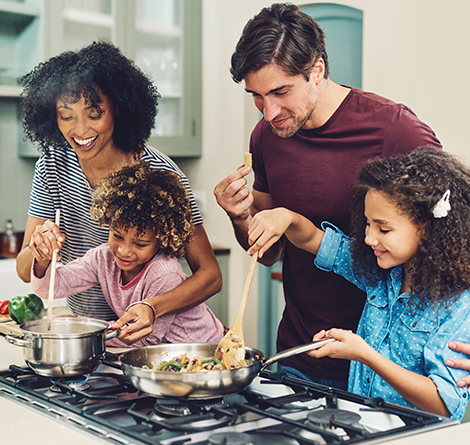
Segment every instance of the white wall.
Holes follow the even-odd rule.
[[[470,93],[466,85],[470,75],[468,18],[470,14],[470,2],[463,0],[451,0],[446,2],[435,0],[396,0],[390,1],[356,0],[343,3],[364,10],[364,63],[363,88],[372,91],[408,105],[416,112],[419,117],[433,128],[446,150],[461,155],[470,163],[470,152],[465,129],[469,126],[470,114],[469,107]]]
[[[466,82],[470,77],[468,18],[470,14],[470,2],[463,0],[438,1],[434,0],[343,0],[341,3],[364,10],[363,88],[409,105],[420,118],[432,127],[447,150],[465,156],[470,163],[470,152],[467,146],[466,128],[470,127],[469,94]],[[232,323],[235,318],[249,262],[247,256],[236,242],[228,218],[218,206],[212,194],[214,186],[243,163],[243,154],[247,149],[250,132],[257,120],[257,113],[242,85],[235,84],[229,75],[230,58],[246,21],[272,2],[257,0],[203,0],[203,155],[200,161],[179,162],[190,178],[193,188],[207,190],[208,200],[205,227],[213,243],[231,248],[230,271],[230,318]],[[251,346],[257,346],[257,283],[255,278],[245,314],[244,326],[246,343]],[[296,2],[302,4],[313,2]]]

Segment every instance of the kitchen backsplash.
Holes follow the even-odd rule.
[[[13,297],[21,295],[26,295],[33,292],[30,283],[25,283],[17,276],[16,269],[16,259],[0,259],[0,281],[1,285],[0,290],[0,301],[13,298]]]

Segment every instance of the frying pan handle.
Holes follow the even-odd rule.
[[[328,339],[316,340],[311,342],[303,345],[293,347],[289,349],[280,352],[270,357],[263,361],[260,371],[264,370],[269,366],[278,361],[289,357],[295,355],[303,353],[311,350],[316,349],[328,343],[336,341],[336,339],[330,338],[326,338]]]

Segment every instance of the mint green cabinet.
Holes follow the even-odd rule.
[[[25,0],[24,2],[10,1],[0,1],[0,116],[3,126],[8,125],[9,136],[0,137],[0,150],[11,150],[12,134],[19,153],[32,153],[37,156],[36,150],[30,145],[22,142],[23,135],[18,116],[18,100],[13,100],[21,95],[21,88],[15,80],[29,71],[44,58],[44,12],[42,0]]]
[[[42,26],[41,17],[43,12],[40,1],[28,1],[24,2],[4,1],[0,1],[0,99],[3,97],[16,97],[20,94],[21,89],[17,84],[15,79],[19,76],[23,75],[37,63],[41,61],[43,53],[41,45],[41,40],[37,38],[41,34]]]
[[[201,97],[201,54],[202,0],[40,0],[10,1],[0,0],[0,99],[20,96],[21,88],[16,85],[15,79],[29,71],[39,62],[67,50],[74,50],[100,39],[113,42],[145,72],[152,78],[162,96],[154,130],[148,143],[172,157],[199,157],[201,153],[202,112]],[[38,156],[37,150],[30,144],[22,141],[22,128],[18,125],[18,155],[24,158]]]

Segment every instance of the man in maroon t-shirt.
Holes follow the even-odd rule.
[[[440,148],[440,143],[431,129],[417,118],[409,108],[374,94],[336,84],[328,78],[329,70],[323,32],[313,20],[293,5],[276,4],[264,9],[246,25],[232,57],[231,73],[236,82],[245,81],[246,91],[252,94],[256,106],[264,115],[253,131],[250,144],[255,178],[252,192],[247,188],[245,176],[252,170],[248,167],[242,167],[219,183],[214,190],[217,201],[230,217],[239,243],[246,249],[256,240],[249,239],[248,228],[253,215],[258,211],[275,207],[285,207],[305,216],[318,225],[326,219],[347,232],[349,228],[349,207],[354,191],[357,174],[368,159],[407,153],[425,144]],[[277,349],[281,350],[310,341],[316,332],[333,327],[355,330],[362,311],[365,295],[354,286],[336,274],[324,272],[314,267],[312,255],[295,247],[283,238],[262,257],[262,264],[271,265],[283,257],[283,283],[286,306],[278,331]],[[330,358],[314,359],[303,353],[278,364],[279,371],[346,390],[349,362]]]

